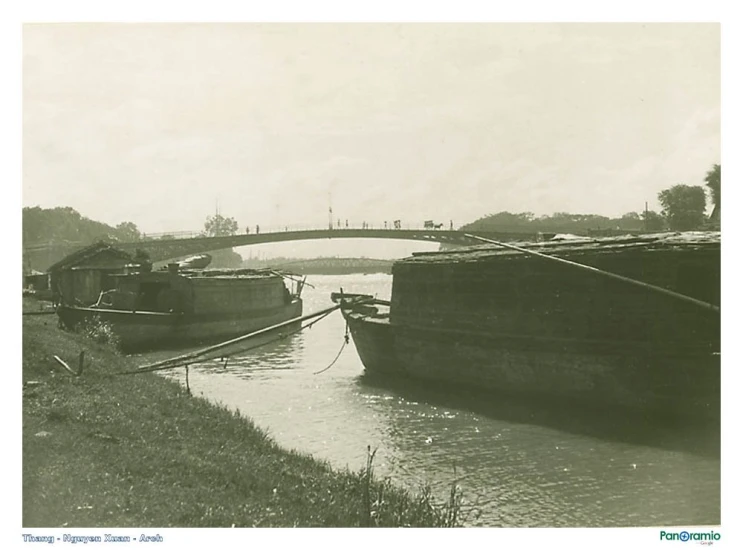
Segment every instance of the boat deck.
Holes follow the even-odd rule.
[[[630,249],[667,250],[697,248],[719,249],[721,242],[721,232],[671,232],[636,236],[632,235],[613,237],[596,238],[571,236],[540,242],[509,242],[508,244],[535,251],[552,254],[557,256],[587,253],[617,253]],[[473,262],[498,257],[518,256],[524,253],[493,245],[485,244],[449,250],[425,252],[415,252],[411,257],[400,260],[399,264]]]

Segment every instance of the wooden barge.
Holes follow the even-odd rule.
[[[343,311],[366,372],[454,384],[477,389],[556,400],[569,404],[625,408],[668,417],[697,417],[720,420],[720,233],[670,233],[642,236],[524,244],[520,247],[582,264],[646,284],[632,284],[517,251],[489,245],[442,252],[416,254],[394,264],[392,296],[389,305],[356,298],[345,302]],[[694,300],[682,300],[655,290],[667,289]],[[713,305],[701,309],[694,301]]]
[[[171,264],[166,271],[139,271],[110,275],[115,281],[115,288],[101,293],[96,303],[86,306],[62,302],[57,309],[60,320],[67,328],[74,328],[82,323],[101,322],[108,324],[117,337],[122,348],[129,350],[196,344],[246,333],[302,316],[302,280],[287,279],[279,273],[265,270],[180,270],[177,264]]]

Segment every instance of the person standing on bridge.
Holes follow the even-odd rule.
[[[247,229],[245,230],[246,234],[250,234],[250,228],[249,226],[245,228]]]
[[[345,228],[348,229],[349,225],[348,226],[348,221],[346,218],[345,223]]]
[[[256,234],[259,234],[260,233],[260,229],[259,225],[256,225]]]
[[[450,230],[453,230],[453,220],[450,220]]]

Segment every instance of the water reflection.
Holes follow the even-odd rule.
[[[720,459],[720,424],[713,422],[651,419],[640,413],[634,412],[582,407],[572,407],[562,403],[505,394],[498,395],[492,392],[485,394],[468,389],[421,382],[415,380],[374,376],[366,373],[357,379],[361,392],[375,393],[380,390],[389,390],[411,402],[424,402],[430,405],[468,411],[480,416],[509,423],[526,424],[557,429],[575,434],[613,441],[692,453]]]
[[[255,348],[248,351],[234,351],[228,355],[197,362],[194,366],[198,368],[201,372],[218,375],[223,375],[249,380],[269,373],[269,377],[278,370],[296,370],[302,363],[304,356],[304,340],[297,334],[291,334],[277,340],[277,335],[267,336],[251,340],[250,345]]]
[[[365,396],[368,406],[385,419],[393,459],[388,462],[392,472],[400,477],[420,480],[420,471],[436,480],[435,486],[442,494],[455,479],[484,514],[477,524],[524,526],[623,526],[659,524],[712,523],[719,521],[719,462],[689,453],[680,445],[674,450],[642,445],[608,436],[605,422],[582,421],[564,413],[559,421],[548,423],[537,421],[523,404],[487,403],[479,396],[463,394],[453,396],[440,390],[370,382],[366,376],[357,379],[360,394]],[[565,430],[566,422],[579,422],[581,429]],[[598,430],[596,436],[586,436],[584,425]]]

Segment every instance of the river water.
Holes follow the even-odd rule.
[[[426,484],[443,500],[455,481],[466,499],[467,524],[475,526],[613,527],[629,526],[715,525],[720,523],[720,477],[719,432],[705,428],[647,426],[640,420],[614,415],[598,418],[594,415],[560,410],[533,403],[515,402],[444,388],[422,387],[418,384],[368,379],[352,342],[344,348],[333,366],[323,372],[342,349],[345,323],[337,311],[307,330],[255,350],[231,357],[224,369],[219,359],[192,366],[188,377],[192,392],[239,411],[269,433],[278,444],[324,459],[336,467],[360,470],[366,462],[367,447],[375,448],[374,471],[378,477],[389,476],[398,484],[417,491]],[[312,276],[307,279],[315,288],[304,288],[305,314],[330,306],[331,291],[362,292],[390,299],[392,276],[378,275]],[[185,382],[184,368],[165,375]]]

